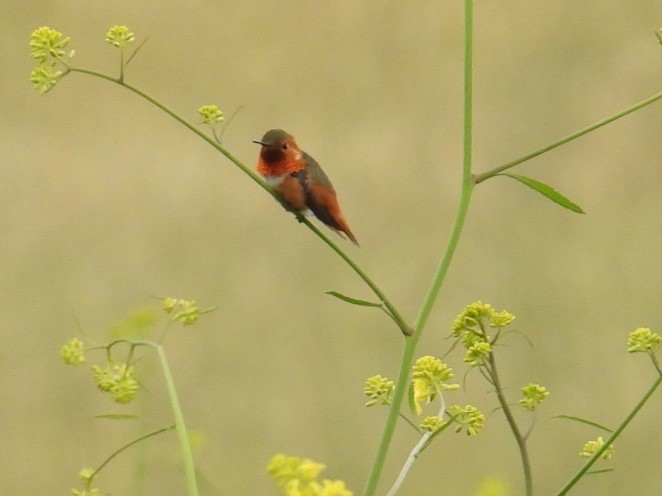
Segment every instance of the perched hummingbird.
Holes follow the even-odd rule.
[[[335,189],[321,167],[313,158],[298,147],[293,136],[280,129],[273,129],[266,132],[261,140],[253,142],[262,145],[257,165],[257,169],[269,185],[281,194],[286,202],[293,210],[305,213],[311,212],[325,224],[340,233],[344,233],[354,244],[359,245],[350,229],[341,211],[336,195]]]

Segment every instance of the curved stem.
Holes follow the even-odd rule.
[[[151,103],[196,134],[201,138],[220,152],[232,162],[261,187],[281,203],[281,200],[259,175],[249,168],[233,155],[228,150],[202,131],[194,124],[188,121],[171,109],[146,93],[125,81],[121,81],[105,74],[92,70],[81,68],[71,67],[69,72],[77,72],[94,76],[119,85],[136,94]]]
[[[203,132],[196,126],[179,115],[174,111],[138,88],[126,82],[96,71],[71,67],[69,72],[77,72],[98,77],[121,86],[147,100],[193,132],[220,152],[263,189],[267,192],[289,211],[288,206],[278,194],[268,186],[264,180],[255,172],[233,155],[217,141]],[[383,303],[390,315],[403,333],[408,336],[412,334],[411,329],[397,310],[381,289],[377,285],[359,266],[348,254],[318,229],[308,220],[301,216],[296,215],[297,219],[304,224],[345,261]]]
[[[139,437],[140,438],[135,439],[117,450],[113,453],[103,462],[95,469],[93,475],[88,478],[91,484],[93,478],[97,476],[104,467],[113,459],[121,453],[132,446],[144,440],[175,428],[175,424],[167,427],[159,429]]]
[[[403,483],[417,458],[427,446],[433,437],[450,425],[450,420],[446,425],[436,431],[427,431],[422,434],[420,439],[411,451],[402,468],[399,475],[391,488],[385,496],[394,496],[398,491]],[[437,416],[442,419],[446,411],[446,405],[440,390],[439,392],[440,404],[440,408]]]

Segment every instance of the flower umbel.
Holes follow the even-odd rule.
[[[593,456],[595,452],[599,450],[605,443],[603,438],[600,436],[594,441],[589,441],[585,443],[579,455],[584,458],[589,458]],[[600,456],[602,458],[606,460],[610,459],[613,455],[615,451],[614,445],[610,445]]]
[[[62,347],[60,351],[60,356],[64,359],[65,364],[75,366],[81,365],[87,362],[83,353],[84,352],[83,343],[80,339],[75,338],[70,340]]]
[[[514,320],[515,316],[504,310],[497,312],[492,306],[481,301],[477,301],[467,306],[456,318],[452,327],[452,335],[457,338],[467,350],[464,361],[473,367],[482,365],[486,357],[491,353],[493,344],[497,338],[492,339],[487,334],[487,328],[497,328],[497,334]]]
[[[347,489],[344,482],[339,480],[335,481],[324,480],[320,483],[317,478],[325,466],[312,460],[278,454],[271,459],[267,467],[267,471],[287,496],[353,496],[352,492]]]
[[[493,312],[490,318],[490,326],[494,328],[502,328],[510,324],[516,317],[508,312],[507,310],[503,310],[499,312]]]
[[[221,122],[225,119],[222,112],[217,105],[205,105],[198,108],[198,112],[202,117],[205,124],[212,126],[217,123]]]
[[[434,432],[438,430],[447,423],[443,418],[434,416],[429,416],[431,417],[426,417],[423,421],[419,426],[424,431]]]
[[[529,410],[533,410],[548,397],[550,393],[546,389],[546,388],[537,384],[531,383],[521,388],[523,398],[519,400],[520,405]]]
[[[368,402],[366,402],[365,406],[371,406],[377,403],[380,403],[384,405],[390,405],[392,399],[394,387],[394,382],[380,375],[376,375],[367,379],[364,386],[364,394],[370,398]]]
[[[639,328],[632,332],[631,332],[627,340],[628,352],[632,353],[637,352],[643,352],[654,353],[659,348],[662,341],[662,336],[653,332],[648,328]]]
[[[97,472],[91,467],[86,467],[79,472],[79,477],[86,487],[86,489],[82,490],[72,489],[71,492],[72,496],[103,496],[101,492],[97,489],[88,487],[91,485],[93,479]]]
[[[123,48],[127,45],[135,40],[134,33],[129,30],[126,26],[112,26],[106,34],[105,41],[110,44],[118,48]]]
[[[79,478],[80,478],[82,482],[86,483],[86,484],[90,482],[96,473],[96,471],[91,467],[86,467],[79,472]]]
[[[30,45],[31,51],[30,56],[38,61],[38,65],[31,70],[30,81],[35,89],[41,94],[45,94],[53,88],[66,73],[55,68],[58,63],[65,67],[68,70],[67,62],[76,54],[74,50],[67,52],[65,50],[70,41],[70,37],[63,37],[62,33],[45,26],[32,31]]]
[[[71,489],[72,495],[73,496],[103,496],[103,494],[96,488],[91,488],[93,489],[88,489],[80,491],[75,489]]]
[[[423,356],[416,360],[412,372],[413,379],[422,379],[427,381],[433,385],[435,389],[444,390],[458,389],[459,385],[453,385],[445,384],[444,382],[452,379],[454,375],[452,369],[446,364],[437,358],[432,356]]]
[[[485,422],[485,417],[483,413],[474,406],[468,405],[464,407],[460,407],[459,404],[449,407],[448,412],[454,419],[454,420],[458,425],[455,430],[455,432],[461,432],[464,428],[468,436],[476,436],[484,426]]]
[[[320,472],[326,468],[323,464],[317,463],[309,459],[304,459],[297,457],[290,457],[282,454],[278,454],[271,459],[267,467],[267,471],[279,486],[283,487],[292,480],[295,479],[307,484],[316,479]]]
[[[492,349],[491,344],[486,341],[478,339],[471,345],[467,348],[467,352],[463,360],[467,363],[472,366],[477,366],[482,364],[485,357],[491,353]]]
[[[168,297],[166,297],[163,301],[162,305],[162,309],[167,313],[171,313],[177,305],[178,301],[176,298]]]
[[[172,317],[173,321],[177,321],[181,322],[184,326],[192,325],[197,321],[201,313],[200,309],[197,305],[196,300],[180,300],[179,304],[180,308],[178,312]]]
[[[171,314],[171,322],[179,322],[186,326],[195,324],[202,313],[195,300],[187,300],[168,297],[163,300],[162,308],[166,313]]]
[[[55,69],[50,63],[43,63],[33,68],[30,77],[30,81],[38,92],[43,95],[52,89],[59,81],[63,76],[64,72]]]
[[[417,415],[422,414],[422,404],[428,404],[439,394],[444,390],[455,390],[459,388],[459,384],[446,384],[445,381],[450,380],[454,375],[452,369],[438,359],[432,356],[423,356],[416,360],[412,372],[412,381],[410,387],[410,394],[413,398],[413,407]]]
[[[32,32],[30,41],[31,57],[38,60],[41,63],[54,59],[65,61],[74,56],[73,50],[67,54],[64,49],[71,42],[69,37],[63,37],[62,33],[45,26],[36,29]]]
[[[103,369],[96,365],[92,367],[95,378],[97,382],[97,386],[100,390],[111,394],[115,402],[124,404],[132,401],[139,390],[139,385],[135,377],[135,367],[124,364],[116,364],[110,365]]]
[[[459,337],[464,333],[468,331],[476,332],[477,331],[483,331],[483,324],[487,324],[493,328],[502,328],[510,324],[516,317],[505,310],[498,312],[491,306],[480,301],[476,301],[468,306],[458,315],[453,324],[453,335]]]
[[[337,480],[333,481],[324,479],[318,493],[317,492],[318,496],[353,496],[353,492],[346,488],[345,482],[341,480]]]

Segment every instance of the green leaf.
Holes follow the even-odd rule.
[[[662,28],[655,31],[656,38],[657,37],[660,44],[662,45]]]
[[[411,412],[415,415],[419,415],[417,413],[415,398],[413,384],[410,382],[408,389],[408,401]]]
[[[335,291],[327,291],[324,293],[335,297],[351,304],[362,306],[382,308],[380,307],[384,306],[380,303],[377,303],[363,300],[354,298],[347,296]]]
[[[528,177],[514,174],[503,173],[498,175],[509,177],[518,181],[528,186],[554,202],[576,213],[585,213],[582,208],[554,189],[550,186]]]
[[[579,417],[566,415],[558,415],[551,418],[558,418],[563,419],[570,420],[582,423],[604,430],[608,432],[613,432],[611,429],[595,422],[585,419]]]
[[[137,420],[140,418],[139,417],[135,415],[121,414],[104,414],[100,415],[96,415],[95,418],[103,419],[118,420]]]
[[[605,473],[614,471],[615,470],[610,468],[608,469],[603,469],[590,471],[586,472],[585,476],[586,475],[593,475]]]

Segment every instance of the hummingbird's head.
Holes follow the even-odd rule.
[[[263,161],[270,164],[282,162],[296,162],[301,159],[302,153],[297,145],[293,136],[281,129],[273,129],[266,132],[261,140],[253,142],[262,146],[260,154]]]

